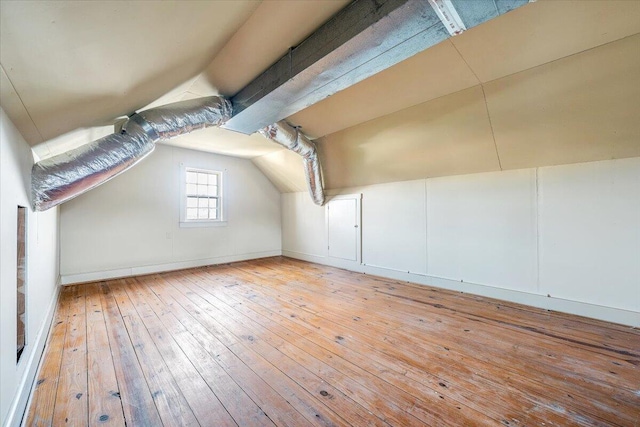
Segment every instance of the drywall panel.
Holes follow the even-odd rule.
[[[419,180],[364,187],[363,191],[362,208],[362,230],[363,264],[419,274],[426,274],[426,213],[425,180]]]
[[[195,83],[194,89],[199,91],[211,82],[225,95],[235,94],[282,56],[293,46],[297,46],[316,29],[349,3],[349,0],[307,1],[274,0],[261,2],[254,12],[232,37]]]
[[[509,169],[554,165],[609,159],[640,156],[640,39],[639,34],[563,59],[492,82],[485,85],[487,102],[502,168]]]
[[[79,147],[83,145],[114,133],[114,125],[108,125],[106,126],[100,126],[89,128],[80,128],[32,147],[32,150],[38,161],[53,157]]]
[[[306,191],[308,187],[303,166],[303,160],[299,155],[287,149],[282,149],[273,153],[253,158],[252,161],[277,188],[282,193],[299,192]]]
[[[175,138],[163,141],[164,144],[195,150],[244,158],[252,158],[281,150],[282,146],[264,137],[258,133],[247,135],[231,131],[217,127],[211,127],[206,129],[200,130]]]
[[[160,265],[178,264],[191,261],[280,250],[280,193],[249,160],[210,154],[160,145],[150,156],[134,168],[99,187],[61,206],[61,268],[63,276]],[[180,209],[180,175],[182,166],[224,171],[227,226],[190,228],[179,227]]]
[[[295,114],[288,119],[292,123],[302,126],[303,131],[311,137],[317,138],[433,99],[477,85],[479,82],[449,40],[446,40],[392,67],[370,77]]]
[[[258,6],[258,2],[244,0],[238,1],[188,2],[81,2],[71,1],[49,2],[0,2],[0,41],[1,63],[43,137],[47,140],[80,127],[110,124],[113,119],[142,107],[199,73],[209,63]],[[235,69],[225,69],[229,73],[236,73]]]
[[[240,161],[236,166],[235,161],[227,167],[226,195],[229,202],[227,211],[231,242],[232,255],[241,255],[249,253],[261,253],[281,250],[281,208],[280,193],[258,168],[248,161]],[[202,157],[196,152],[189,152],[192,156]]]
[[[536,188],[535,170],[512,171],[433,179],[427,180],[427,275],[497,287],[535,293],[537,289]]]
[[[179,201],[178,188],[179,181],[178,170],[172,166],[172,150],[158,146],[155,151],[135,167],[102,185],[62,205],[61,210],[61,275],[66,275],[107,270],[151,264],[167,263],[172,261],[172,241],[167,234],[173,231],[173,222],[177,222],[179,211],[172,199]]]
[[[640,312],[640,158],[627,159],[539,169],[540,257],[540,292],[550,296]]]
[[[42,137],[39,133],[34,123],[30,117],[7,75],[3,67],[0,64],[0,98],[2,107],[11,120],[21,131],[25,135],[27,139],[35,144],[43,141]]]
[[[326,208],[315,205],[307,193],[288,193],[281,195],[282,199],[282,249],[296,253],[322,257],[327,256]]]
[[[38,213],[31,211],[29,198],[30,190],[30,173],[33,162],[30,148],[3,110],[0,111],[0,326],[0,425],[7,426],[19,425],[44,344],[55,305],[58,288],[58,208]],[[16,363],[17,306],[17,205],[27,207],[26,282],[26,343],[20,362]]]
[[[419,179],[428,177],[499,170],[499,166],[481,87],[478,86],[433,100],[327,136],[319,140],[318,147],[324,170],[326,188],[336,188]]]
[[[286,255],[361,272],[420,283],[633,325],[640,321],[640,261],[640,156],[638,158],[542,168],[521,170],[478,174],[330,190],[328,195],[362,193],[363,265],[342,263],[326,256],[326,221],[323,208],[315,207],[306,193],[282,194],[283,251]],[[426,184],[426,219],[419,209],[425,198],[419,187]],[[411,264],[419,267],[418,252],[427,271],[411,271]]]
[[[297,216],[298,202],[296,193],[286,193],[281,195],[281,212],[282,234],[281,240],[282,250],[289,250],[293,251],[297,248],[296,239],[296,233],[297,223],[303,220]]]
[[[640,2],[623,0],[539,0],[487,22],[451,39],[452,42],[482,82],[487,82],[635,34],[640,33]]]

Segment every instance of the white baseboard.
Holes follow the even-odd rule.
[[[288,257],[363,273],[404,281],[482,296],[518,303],[544,309],[567,313],[636,327],[640,327],[640,313],[632,311],[564,299],[514,290],[500,288],[468,282],[461,282],[449,279],[416,273],[409,273],[377,266],[366,265],[355,262],[337,259],[324,256],[317,256],[293,251],[283,250],[282,255]]]
[[[30,401],[35,384],[35,379],[40,367],[40,363],[48,336],[60,293],[60,278],[58,278],[54,294],[35,340],[26,360],[26,365],[23,376],[17,388],[15,397],[12,403],[6,418],[4,427],[17,427],[21,425],[27,405]]]
[[[219,264],[283,255],[281,250],[274,250],[236,255],[223,256],[161,264],[142,266],[102,271],[65,275],[62,276],[61,281],[62,285],[67,285],[113,279],[141,275],[184,269]]]

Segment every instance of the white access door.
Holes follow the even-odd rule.
[[[328,244],[328,253],[329,257],[338,258],[351,261],[358,261],[359,257],[360,227],[359,197],[354,197],[350,198],[337,198],[329,202],[327,206]]]

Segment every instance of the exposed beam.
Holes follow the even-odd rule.
[[[294,48],[233,97],[234,116],[223,126],[228,129],[249,134],[289,116],[368,77],[394,65],[448,38],[451,30],[450,23],[444,17],[441,21],[442,4],[459,15],[464,30],[527,3],[529,0],[430,0],[355,0],[332,18],[298,46]]]

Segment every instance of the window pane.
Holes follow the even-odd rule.
[[[189,183],[197,183],[197,173],[193,172],[187,172],[186,175],[186,182]]]
[[[186,214],[186,220],[219,220],[221,215],[220,211],[221,207],[220,197],[222,193],[220,172],[208,171],[200,171],[186,168],[186,204],[185,208]]]
[[[188,197],[187,200],[187,208],[193,208],[198,207],[198,199],[195,197]]]

